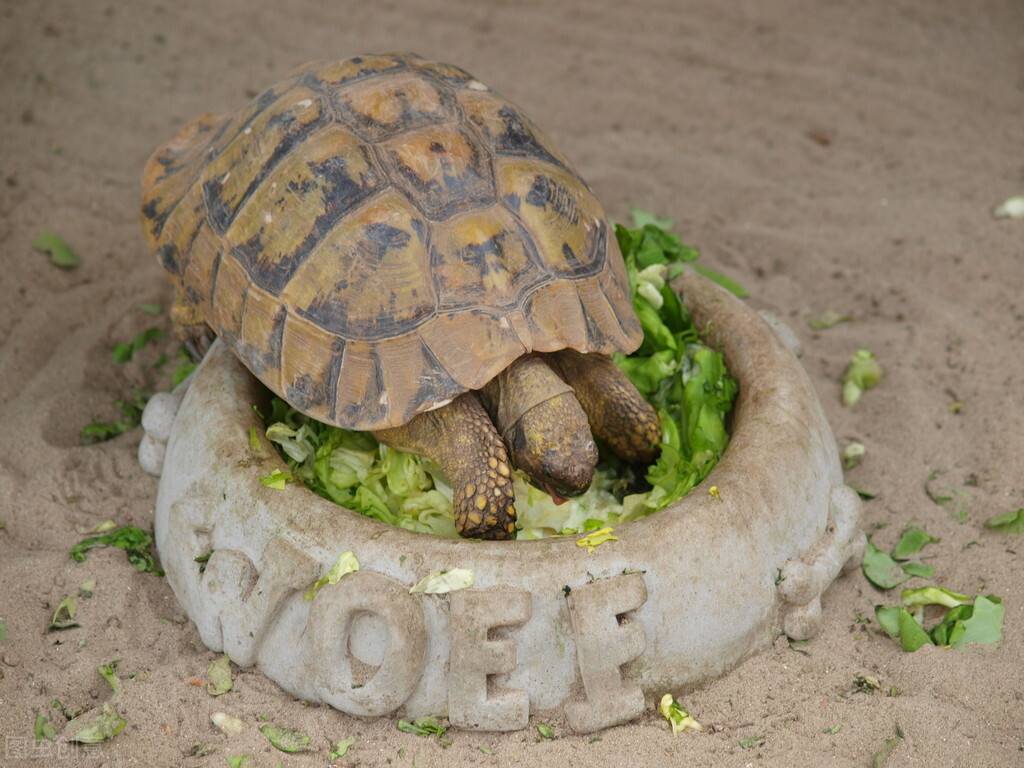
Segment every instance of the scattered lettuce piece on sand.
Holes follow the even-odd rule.
[[[177,360],[177,364],[172,372],[172,377],[171,382],[172,388],[176,387],[193,373],[197,366],[183,347],[179,352]]]
[[[91,422],[80,430],[80,441],[86,445],[109,440],[140,425],[142,413],[148,399],[148,397],[136,390],[130,399],[124,400],[119,399],[114,402],[122,414],[122,418],[113,422]]]
[[[129,562],[140,572],[163,576],[163,571],[157,567],[152,550],[154,542],[150,533],[134,526],[126,525],[101,535],[88,537],[73,546],[69,553],[71,559],[77,562],[84,562],[90,550],[99,547],[113,547],[125,551]]]
[[[230,691],[233,686],[233,681],[229,657],[226,654],[219,657],[209,664],[207,671],[207,692],[212,696],[220,696]]]
[[[808,319],[808,324],[811,329],[817,331],[829,329],[839,324],[850,321],[852,319],[850,315],[838,313],[832,310],[827,310],[819,314]]]
[[[294,753],[307,751],[309,747],[310,737],[306,734],[296,730],[285,729],[271,724],[265,724],[260,726],[259,730],[277,750],[287,753]]]
[[[970,503],[970,496],[967,491],[962,488],[941,487],[935,481],[943,474],[939,470],[932,470],[926,479],[924,487],[926,495],[934,504],[944,507],[960,524],[967,520]]]
[[[913,577],[926,578],[931,578],[934,573],[934,567],[930,565],[918,562],[902,562],[901,566],[906,573]]]
[[[323,587],[329,584],[333,585],[338,583],[345,576],[359,570],[360,565],[355,555],[349,550],[340,555],[334,564],[325,575],[316,580],[310,588],[304,594],[304,599],[311,602]]]
[[[226,735],[231,736],[240,734],[245,729],[246,725],[244,721],[234,716],[224,712],[216,712],[211,715],[211,720],[215,727]]]
[[[472,569],[454,568],[452,569],[433,572],[419,581],[410,589],[410,593],[441,594],[464,589],[472,586],[474,582],[474,575]]]
[[[862,569],[865,576],[871,583],[882,589],[890,589],[906,581],[910,577],[890,555],[876,548],[872,542],[868,540],[862,562]]]
[[[118,660],[115,659],[97,668],[98,673],[103,677],[110,687],[114,695],[120,694],[121,689],[121,683],[116,671],[117,670]]]
[[[857,350],[850,359],[843,377],[843,382],[842,396],[844,404],[848,407],[853,407],[860,399],[864,391],[868,390],[876,386],[882,378],[882,369],[870,351],[862,348]]]
[[[6,640],[7,628],[6,624],[4,620],[0,619],[0,642],[4,642]]]
[[[152,316],[159,316],[162,312],[162,308],[160,304],[156,303],[145,303],[138,305],[138,309],[145,314]]]
[[[841,454],[842,462],[844,470],[851,470],[860,464],[864,457],[866,452],[865,446],[861,442],[853,441],[846,445]]]
[[[704,729],[697,720],[692,717],[670,693],[666,693],[661,699],[658,708],[663,717],[670,723],[673,735],[688,730],[700,731]]]
[[[1002,533],[1018,535],[1024,532],[1024,507],[1017,510],[994,516],[986,520],[984,524],[986,528]]]
[[[48,740],[52,741],[56,739],[57,733],[53,725],[49,722],[49,718],[40,711],[36,716],[34,726],[34,739],[37,744],[44,740]]]
[[[441,724],[436,716],[426,716],[414,719],[412,722],[400,719],[397,724],[397,728],[403,732],[423,737],[434,736],[441,737],[447,732],[447,727]]]
[[[1014,196],[1007,199],[993,210],[993,216],[998,219],[1001,218],[1024,219],[1024,196]]]
[[[129,342],[121,342],[115,345],[113,349],[112,355],[115,362],[121,364],[132,360],[135,354],[148,344],[156,341],[162,338],[164,334],[160,328],[154,327],[150,327],[139,333]]]
[[[892,752],[895,750],[904,737],[900,726],[897,724],[895,728],[894,736],[887,738],[880,749],[873,754],[871,764],[872,768],[883,768]]]
[[[900,539],[896,545],[891,551],[892,558],[896,560],[906,560],[918,552],[926,545],[930,543],[936,543],[942,540],[929,534],[924,529],[917,527],[908,527],[902,534]]]
[[[878,494],[849,484],[847,483],[857,494],[862,500],[869,501],[877,498]]]
[[[52,616],[48,626],[47,631],[62,630],[80,626],[75,617],[77,610],[77,600],[72,596],[65,596],[58,605]]]
[[[292,473],[279,469],[275,469],[270,473],[260,477],[260,482],[265,486],[277,490],[284,490],[288,482],[292,482],[293,478]]]
[[[876,619],[881,627],[892,637],[900,640],[903,650],[909,652],[915,651],[923,645],[933,642],[929,635],[911,614],[902,606],[875,606]]]
[[[261,441],[260,440],[259,431],[256,426],[251,426],[248,433],[249,445],[250,450],[255,454],[260,455],[263,453]]]
[[[49,254],[51,264],[60,268],[69,270],[78,267],[81,263],[79,258],[64,239],[52,232],[42,232],[32,241],[32,246],[35,250]]]
[[[674,225],[674,221],[671,219],[659,217],[654,213],[635,208],[631,210],[631,216],[634,226],[641,229],[648,225],[664,230],[671,229]]]
[[[762,734],[758,734],[750,736],[738,740],[738,745],[743,749],[750,749],[762,746],[766,741],[766,736]]]
[[[994,644],[1002,639],[1002,627],[1005,610],[1001,600],[996,596],[977,596],[970,612],[963,611],[948,628],[948,641],[950,646],[957,647],[968,644]]]
[[[65,732],[69,733],[68,740],[86,744],[95,744],[112,739],[124,730],[127,724],[126,720],[108,703],[104,703],[99,713],[91,716],[87,713],[69,722],[65,728]]]
[[[247,755],[238,755],[234,756],[227,756],[226,759],[228,768],[248,768],[251,764],[251,756]]]
[[[931,586],[912,589],[906,589],[901,592],[901,602],[908,607],[930,605],[939,605],[949,608],[971,603],[971,597],[942,587]]]
[[[555,732],[553,727],[545,723],[538,723],[536,727],[539,734],[543,739],[551,740],[555,738]]]
[[[356,737],[347,737],[331,744],[329,758],[332,762],[345,756],[356,741]]]
[[[598,547],[610,541],[616,541],[619,539],[613,533],[613,527],[603,527],[576,540],[576,545],[587,549],[588,554],[592,553]]]

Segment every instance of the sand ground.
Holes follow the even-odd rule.
[[[5,2],[0,3],[0,422],[0,615],[7,626],[0,659],[0,765],[223,766],[227,755],[252,754],[256,766],[326,765],[326,740],[356,736],[346,766],[521,765],[864,766],[898,724],[904,735],[889,766],[1024,766],[1020,711],[1024,688],[1024,588],[1015,539],[984,530],[985,518],[1024,505],[1024,221],[993,220],[991,206],[1024,190],[1024,7],[1018,2],[868,2],[795,0],[662,2],[288,2]],[[152,370],[155,348],[125,367],[110,363],[111,346],[154,323],[137,305],[170,298],[158,266],[144,248],[138,220],[139,173],[150,150],[196,112],[234,108],[302,60],[405,48],[460,64],[517,102],[554,137],[618,219],[634,204],[670,215],[707,261],[748,285],[752,303],[788,319],[805,345],[804,359],[840,440],[859,438],[868,457],[849,479],[880,494],[865,510],[876,541],[888,547],[911,521],[943,538],[925,551],[937,582],[965,592],[999,594],[1006,603],[1005,640],[997,647],[907,653],[857,620],[886,598],[855,573],[827,592],[825,630],[798,652],[782,640],[720,681],[678,695],[708,731],[674,738],[656,715],[592,738],[572,736],[556,722],[556,740],[538,742],[534,731],[502,736],[456,733],[448,747],[396,731],[393,720],[365,722],[294,702],[255,672],[238,672],[235,692],[216,700],[191,683],[213,658],[181,614],[164,580],[131,570],[120,551],[96,551],[84,565],[69,561],[68,548],[102,519],[150,526],[156,484],[134,462],[139,430],[102,445],[81,447],[77,432],[87,420],[116,416],[113,401],[135,387],[166,387],[169,369]],[[115,657],[125,678],[121,704],[130,725],[114,742],[59,759],[52,746],[24,760],[35,714],[57,697],[71,708],[96,706],[110,695],[95,667]],[[273,752],[258,733],[228,738],[211,729],[209,715],[221,708],[254,722],[259,715],[308,732],[319,752],[295,757]],[[837,383],[849,354],[860,345],[876,351],[887,377],[854,411],[841,407]],[[59,272],[28,244],[44,228],[62,233],[83,257],[79,270]],[[89,577],[97,581],[95,597],[80,601],[80,629],[44,634],[52,607]],[[922,484],[933,469],[970,500],[963,522],[927,499]],[[856,320],[823,333],[810,332],[805,317],[826,309],[850,313]],[[852,693],[857,675],[871,675],[900,695]],[[187,756],[199,742],[216,748],[208,757]],[[744,750],[738,741],[760,735],[764,742]]]

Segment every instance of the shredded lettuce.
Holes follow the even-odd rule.
[[[669,282],[700,254],[668,230],[673,223],[641,211],[633,211],[635,229],[616,224],[616,235],[625,260],[634,307],[644,332],[644,340],[635,354],[614,356],[616,364],[655,407],[662,422],[660,457],[641,474],[604,450],[590,488],[582,495],[557,506],[548,494],[530,484],[523,472],[514,476],[520,540],[587,533],[649,515],[682,498],[708,475],[726,448],[728,438],[725,423],[737,393],[737,383],[728,375],[722,355],[703,344],[688,312]],[[340,429],[307,418],[278,398],[272,399],[266,437],[278,447],[296,479],[329,500],[382,522],[412,531],[450,537],[457,536],[452,513],[452,491],[438,468],[423,458],[380,445],[370,434]]]

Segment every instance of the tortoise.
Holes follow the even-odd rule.
[[[202,114],[154,152],[144,169],[142,218],[147,241],[177,288],[172,318],[184,337],[198,344],[217,335],[262,383],[304,414],[331,425],[370,432],[387,446],[420,454],[435,462],[452,483],[455,525],[462,536],[498,539],[514,537],[516,515],[510,473],[515,466],[558,501],[587,490],[598,459],[595,435],[627,462],[653,461],[661,438],[658,416],[609,356],[636,350],[642,339],[622,258],[599,201],[561,153],[516,107],[460,68],[408,54],[384,54],[305,64],[232,115]]]

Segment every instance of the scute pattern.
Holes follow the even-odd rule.
[[[517,357],[530,351],[629,352],[640,343],[641,332],[631,307],[625,272],[599,202],[554,146],[519,110],[462,69],[409,54],[381,54],[304,65],[232,116],[199,116],[150,158],[143,176],[143,222],[147,240],[188,301],[265,385],[314,418],[363,431],[398,426],[487,382]]]

